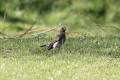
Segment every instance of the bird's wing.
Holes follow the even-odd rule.
[[[48,50],[52,49],[54,44],[55,43],[60,40],[62,36],[59,34],[49,43]]]
[[[63,35],[59,34],[51,41],[54,43],[61,40],[62,36]]]

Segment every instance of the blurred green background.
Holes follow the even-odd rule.
[[[12,33],[12,34],[21,32],[27,29],[32,22],[32,21],[36,20],[37,21],[36,28],[49,27],[54,27],[59,24],[63,24],[68,25],[70,29],[79,29],[88,27],[92,27],[95,25],[101,25],[106,26],[104,25],[111,26],[115,26],[119,27],[120,23],[120,0],[0,0],[0,29],[2,26],[4,14],[6,11],[6,9],[8,9],[7,12],[7,16],[6,16],[4,32],[9,34]],[[36,17],[37,15],[37,19]]]

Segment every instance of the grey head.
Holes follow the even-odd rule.
[[[60,30],[60,32],[65,32],[66,31],[66,27],[64,25]]]

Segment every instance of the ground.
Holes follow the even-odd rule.
[[[117,35],[113,33],[114,31],[116,32],[114,28],[110,29],[109,31],[108,27],[105,31],[99,34],[95,33],[93,33],[92,28],[90,33],[74,33],[68,34],[67,32],[67,39],[60,52],[58,52],[51,50],[50,51],[46,48],[42,48],[39,46],[49,41],[59,32],[51,31],[53,32],[44,33],[47,35],[42,34],[36,37],[31,37],[25,38],[27,37],[13,39],[5,40],[0,40],[0,72],[0,79],[3,80],[54,80],[118,80],[120,79],[119,74],[120,76],[120,57],[119,59],[120,52],[119,54],[120,47],[120,43],[119,38],[120,40],[119,34]],[[113,30],[112,33],[110,30]],[[81,30],[78,32],[82,32]],[[49,35],[53,34],[53,36]],[[105,36],[101,35],[104,34]]]

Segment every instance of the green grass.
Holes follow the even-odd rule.
[[[120,43],[119,38],[120,40],[119,34],[115,35],[116,30],[112,29],[111,27],[112,32],[107,29],[105,32],[98,35],[96,31],[96,29],[89,29],[94,36],[87,35],[83,34],[74,34],[74,36],[71,34],[67,35],[67,40],[65,44],[63,45],[61,50],[59,53],[52,50],[48,52],[47,48],[40,48],[39,46],[45,43],[50,41],[53,36],[50,36],[50,34],[56,34],[56,32],[50,32],[45,35],[41,35],[37,37],[23,38],[19,39],[3,40],[0,41],[0,80],[50,80],[118,80],[120,79],[119,74],[120,76],[120,57],[119,59],[120,53],[119,54],[120,47]],[[104,36],[102,36],[106,34],[108,35]]]

